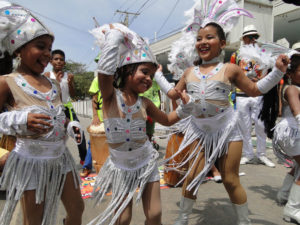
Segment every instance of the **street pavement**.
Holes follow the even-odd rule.
[[[275,202],[277,190],[281,185],[285,175],[289,170],[279,163],[273,152],[268,142],[267,155],[276,165],[276,168],[270,168],[260,164],[254,165],[253,164],[241,165],[240,171],[246,174],[240,177],[241,182],[245,189],[248,197],[249,215],[253,225],[286,225],[290,224],[283,221],[282,216],[284,206],[280,206]],[[235,225],[235,215],[226,191],[223,185],[212,181],[208,181],[201,186],[197,195],[197,200],[194,206],[190,219],[189,225]],[[162,223],[165,225],[171,225],[177,217],[181,195],[181,187],[176,188],[161,189],[162,210]],[[83,224],[86,224],[104,210],[110,198],[108,195],[100,206],[95,206],[92,199],[85,199],[85,210],[83,216]],[[142,207],[142,202],[133,206],[133,215],[131,225],[144,225],[145,218]],[[79,160],[78,151],[76,145],[72,140],[68,140],[67,144],[77,164],[78,172],[82,169]],[[11,225],[22,225],[22,214],[20,205],[18,205],[15,211]],[[161,139],[157,138],[156,140],[160,147],[159,149],[160,159],[164,157],[167,139]],[[65,217],[65,211],[61,203],[58,214],[57,225],[62,225],[63,218]],[[85,129],[91,122],[91,118],[79,117],[82,125]],[[0,194],[0,210],[2,211],[5,200],[5,195],[2,191]],[[90,135],[85,131],[87,141]]]

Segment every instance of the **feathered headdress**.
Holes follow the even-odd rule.
[[[221,26],[225,33],[229,32],[237,22],[240,16],[247,16],[253,18],[252,14],[244,9],[239,7],[235,1],[236,0],[198,0],[191,9],[185,12],[186,17],[187,16],[191,18],[188,21],[186,31],[192,31],[197,32],[200,28],[205,26],[210,23],[215,23]]]
[[[156,58],[151,51],[147,40],[145,40],[136,33],[125,26],[119,23],[114,23],[113,26],[122,32],[124,36],[124,40],[119,47],[119,51],[118,66],[119,67],[129,64],[141,62],[152,62],[157,64]],[[105,32],[110,30],[109,23],[102,26],[89,31],[96,39],[96,43],[100,48],[100,55],[105,42]]]
[[[171,51],[168,55],[168,60],[172,63],[168,64],[168,69],[172,74],[173,72],[173,79],[175,80],[179,80],[182,75],[187,68],[193,65],[193,63],[198,57],[194,44],[186,44],[189,43],[195,43],[196,39],[192,33],[187,33],[186,35],[182,35],[180,39],[172,43]]]
[[[236,24],[240,16],[247,16],[253,18],[252,14],[245,10],[239,7],[234,0],[195,0],[194,6],[189,10],[185,12],[185,15],[189,17],[187,23],[187,27],[183,29],[181,38],[173,43],[168,58],[171,63],[167,66],[170,72],[174,73],[174,79],[180,79],[185,69],[193,65],[193,62],[198,59],[198,55],[195,48],[196,38],[195,36],[200,28],[205,26],[210,23],[215,23],[221,26],[226,33]]]

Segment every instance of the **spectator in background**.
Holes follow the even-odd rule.
[[[62,98],[62,102],[66,108],[65,113],[68,119],[69,117],[70,121],[79,121],[71,103],[71,98],[75,96],[74,75],[63,71],[66,63],[65,60],[65,54],[63,50],[57,49],[58,50],[53,50],[51,53],[51,58],[50,62],[52,66],[52,71],[48,72],[47,71],[44,75],[59,82],[61,88]],[[85,158],[87,153],[85,136],[83,132],[82,134],[82,140],[81,144],[78,145],[79,154],[80,158],[80,164],[84,165]]]

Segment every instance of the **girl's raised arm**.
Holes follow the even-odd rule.
[[[229,64],[226,70],[226,74],[228,74],[228,76],[229,80],[233,83],[240,89],[245,92],[248,96],[258,96],[266,93],[273,87],[277,84],[279,83],[287,69],[288,64],[289,60],[288,56],[284,55],[279,55],[276,61],[276,64],[272,71],[263,78],[257,82],[255,83],[251,81],[248,77],[244,75],[243,71],[236,65],[232,64]]]

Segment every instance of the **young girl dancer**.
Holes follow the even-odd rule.
[[[187,69],[184,73],[176,87],[179,91],[186,90],[191,95],[195,105],[193,109],[190,113],[192,116],[183,140],[178,151],[173,157],[179,154],[188,146],[191,148],[185,161],[178,165],[176,170],[188,162],[189,167],[187,172],[183,179],[182,198],[180,202],[180,212],[175,224],[178,225],[188,225],[188,216],[191,212],[195,201],[197,192],[207,173],[214,164],[217,158],[219,159],[219,167],[221,174],[223,183],[229,195],[230,199],[237,214],[237,225],[251,224],[248,216],[247,197],[245,191],[239,181],[239,164],[242,152],[242,138],[238,126],[237,114],[233,110],[228,99],[233,84],[250,96],[257,96],[268,91],[270,88],[278,83],[286,70],[288,58],[285,56],[280,56],[277,61],[274,70],[267,76],[256,83],[254,83],[244,75],[243,71],[236,65],[222,63],[222,51],[226,45],[225,31],[231,30],[232,20],[237,16],[244,15],[252,17],[248,12],[238,8],[234,0],[230,1],[200,1],[193,7],[192,12],[195,13],[192,17],[191,23],[186,30],[187,33],[195,32],[195,48],[200,58],[198,65]],[[168,93],[169,97],[174,99],[178,98],[175,90],[171,89]],[[163,83],[163,77],[156,74],[155,79],[159,82]],[[178,61],[182,60],[183,56],[191,54],[183,52]]]
[[[284,80],[284,85],[282,91],[282,119],[273,130],[278,114],[278,110],[272,110],[277,108],[276,101],[271,101],[267,98],[271,95],[276,97],[276,93],[271,93],[265,96],[264,97],[264,103],[262,113],[262,119],[264,120],[267,130],[268,137],[273,139],[273,148],[276,155],[281,159],[285,161],[285,159],[293,160],[296,167],[295,166],[294,176],[288,174],[285,180],[287,186],[286,189],[287,193],[290,191],[287,202],[284,208],[284,219],[289,222],[294,220],[300,223],[300,175],[299,171],[300,159],[300,134],[299,130],[300,120],[300,99],[299,101],[300,93],[300,54],[296,53],[290,57],[291,62]],[[277,91],[277,89],[273,87],[272,91]],[[293,182],[289,181],[293,179]]]
[[[105,130],[110,153],[109,157],[99,173],[94,188],[94,194],[96,202],[100,202],[108,191],[112,190],[112,198],[106,210],[88,224],[103,224],[108,218],[112,216],[109,225],[116,224],[121,225],[130,224],[132,213],[132,202],[133,196],[138,188],[137,201],[142,197],[143,203],[143,207],[146,218],[145,224],[150,225],[157,225],[161,224],[161,208],[159,175],[157,165],[158,153],[149,141],[146,132],[146,123],[147,115],[163,125],[171,125],[179,120],[175,111],[167,115],[158,109],[149,99],[139,96],[139,94],[144,92],[150,88],[152,84],[152,79],[157,68],[157,62],[145,41],[135,33],[124,26],[120,24],[105,25],[92,31],[98,42],[101,49],[101,53],[98,65],[98,77],[103,100],[103,114]],[[188,97],[183,94],[182,97]]]
[[[24,221],[25,225],[51,225],[56,224],[56,214],[60,198],[65,206],[67,214],[64,224],[69,225],[80,225],[84,206],[81,198],[78,178],[76,174],[75,164],[65,144],[67,132],[79,142],[81,138],[78,133],[79,127],[77,123],[69,123],[66,119],[61,101],[61,92],[58,83],[41,75],[50,60],[51,49],[54,38],[53,34],[36,18],[27,10],[20,6],[1,1],[2,6],[0,10],[1,22],[1,52],[8,52],[11,57],[16,57],[16,62],[14,72],[0,77],[0,112],[5,106],[9,111],[0,113],[0,133],[17,136],[16,146],[10,154],[1,177],[0,186],[7,191],[5,206],[0,218],[0,224],[6,225],[10,223],[17,202],[21,200],[23,209]]]

